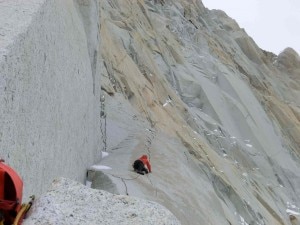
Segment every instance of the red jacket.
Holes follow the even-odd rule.
[[[145,165],[146,165],[150,173],[151,171],[151,166],[148,160],[148,159],[147,155],[143,155],[138,159],[141,160],[144,164]]]

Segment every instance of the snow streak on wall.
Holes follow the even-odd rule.
[[[100,142],[99,127],[99,112],[100,84],[95,85],[99,80],[96,67],[92,69],[89,55],[88,42],[79,9],[72,0],[39,0],[23,1],[13,0],[1,2],[0,34],[0,157],[4,158],[6,162],[18,171],[24,180],[25,192],[25,197],[31,194],[38,194],[45,190],[55,177],[64,176],[81,181],[85,179],[86,168],[99,159],[98,151]]]

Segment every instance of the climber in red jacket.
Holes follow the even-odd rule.
[[[133,164],[134,171],[135,171],[140,174],[144,175],[146,173],[147,175],[149,171],[151,174],[151,166],[148,160],[148,159],[147,155],[142,155],[139,159],[135,160]]]

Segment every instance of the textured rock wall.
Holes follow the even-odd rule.
[[[291,49],[287,49],[278,56],[260,49],[253,40],[237,23],[223,12],[216,10],[208,11],[199,0],[190,1],[184,0],[156,1],[107,0],[100,3],[101,15],[101,40],[103,64],[103,73],[102,87],[106,92],[108,158],[103,159],[101,163],[113,169],[102,171],[111,182],[106,187],[109,191],[143,197],[159,202],[171,210],[183,224],[290,224],[299,221],[300,210],[299,109],[299,55]],[[142,177],[132,172],[131,163],[142,154],[149,154],[154,172]]]
[[[40,224],[54,225],[59,224],[64,225],[75,224],[73,225],[88,224],[98,224],[113,225],[117,224],[124,225],[134,224],[157,225],[179,225],[180,223],[172,213],[164,207],[154,202],[132,197],[119,195],[114,195],[105,191],[91,189],[71,180],[61,178],[54,181],[51,189],[35,202],[30,213],[30,216],[24,221],[23,225],[42,225]]]
[[[100,141],[99,122],[100,99],[99,74],[96,67],[92,67],[88,46],[89,42],[84,27],[83,18],[80,13],[80,4],[75,3],[71,0],[41,0],[23,1],[13,0],[11,1],[1,1],[0,6],[0,94],[0,157],[4,158],[8,164],[17,170],[24,180],[25,197],[32,194],[39,194],[47,188],[52,180],[58,176],[64,176],[83,182],[86,174],[86,168],[100,158],[98,153]],[[97,51],[97,45],[93,45],[93,52]],[[97,29],[95,33],[93,38],[97,40]],[[98,21],[96,14],[94,20]],[[97,87],[94,82],[98,82]]]
[[[206,9],[200,0],[143,0],[122,0],[84,1],[34,0],[24,1],[1,1],[0,5],[7,16],[0,16],[1,28],[1,82],[0,91],[1,101],[0,140],[2,156],[24,176],[26,192],[40,193],[47,186],[54,176],[60,175],[83,180],[86,166],[97,159],[97,149],[101,147],[99,141],[99,132],[103,135],[103,142],[108,154],[95,168],[102,168],[93,185],[112,192],[136,196],[158,202],[166,207],[184,224],[298,224],[300,215],[299,102],[299,56],[293,49],[287,48],[278,56],[260,49],[247,33],[222,11]],[[132,172],[132,162],[142,154],[148,154],[154,171],[144,177]],[[101,110],[102,117],[99,122],[99,72],[103,91]]]

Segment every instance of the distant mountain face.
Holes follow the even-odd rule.
[[[147,185],[137,180],[135,184],[143,193],[136,194],[159,202],[168,207],[183,224],[299,224],[300,190],[300,92],[299,55],[292,49],[286,49],[278,56],[259,48],[253,40],[236,22],[221,11],[205,9],[201,1],[173,0],[158,1],[106,0],[100,2],[100,33],[102,65],[102,89],[106,98],[105,103],[107,111],[107,150],[113,152],[116,146],[121,150],[129,147],[124,144],[125,137],[113,135],[119,131],[131,133],[138,132],[141,136],[147,127],[124,115],[132,115],[129,110],[136,110],[139,118],[145,122],[157,134],[148,150],[151,155],[152,163],[157,165],[152,176],[160,186],[156,188],[161,196],[155,195],[147,189]],[[133,135],[128,139],[143,142],[137,136]],[[137,154],[144,150],[140,148],[132,153]],[[110,127],[110,123],[119,125]],[[117,113],[120,108],[125,111]],[[176,161],[175,165],[169,161]]]

